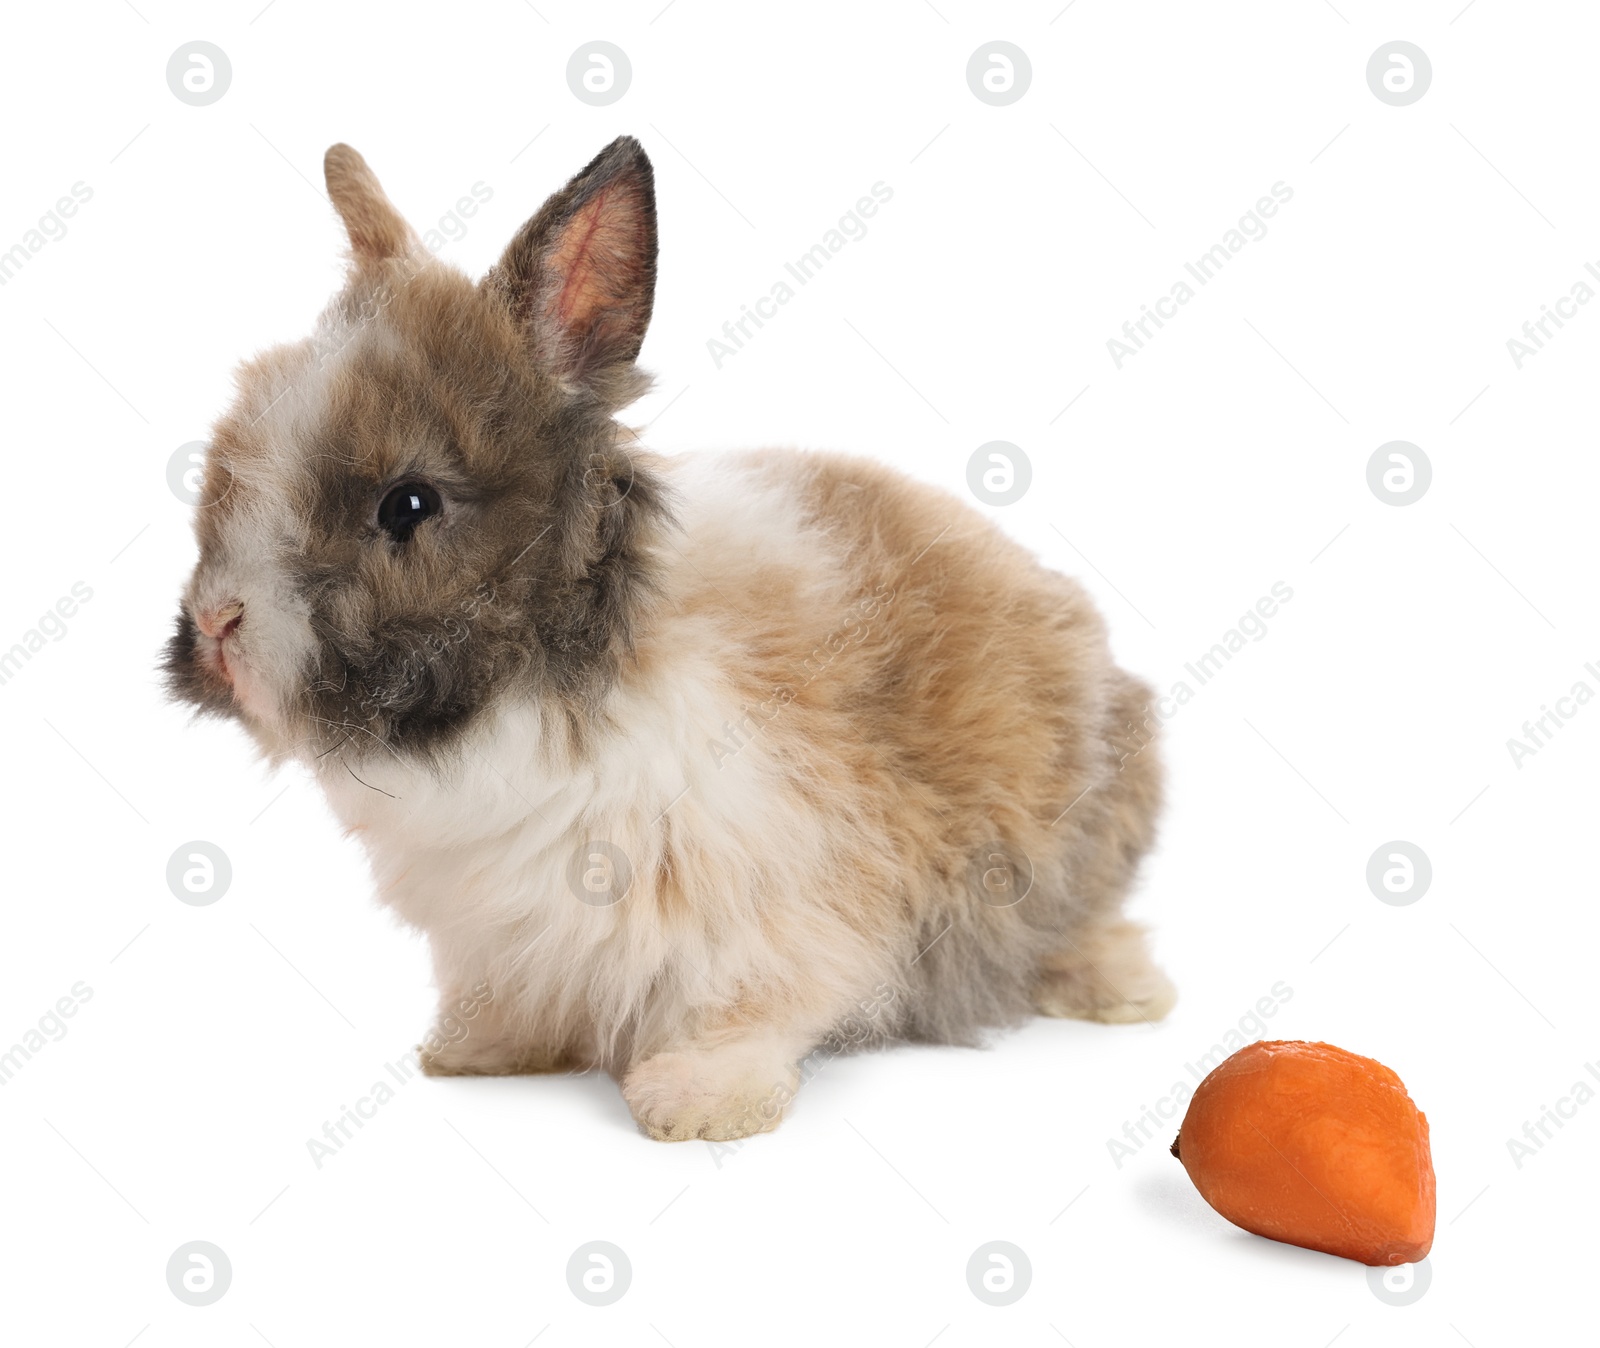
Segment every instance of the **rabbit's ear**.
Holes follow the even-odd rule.
[[[502,298],[527,333],[536,360],[566,378],[585,384],[607,371],[629,366],[638,355],[652,311],[657,253],[656,219],[652,167],[638,140],[622,136],[610,144],[520,229],[482,285]]]
[[[328,194],[346,226],[356,264],[380,261],[409,253],[417,242],[415,234],[386,196],[376,177],[360,154],[346,144],[334,144],[326,153],[324,167]]]

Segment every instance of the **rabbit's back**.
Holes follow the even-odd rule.
[[[1161,784],[1144,712],[1148,691],[1112,664],[1101,619],[1078,584],[1046,568],[964,502],[875,463],[837,455],[763,451],[721,459],[680,460],[676,466],[683,502],[682,564],[672,569],[679,613],[694,611],[719,632],[722,665],[740,707],[713,754],[757,751],[783,768],[797,808],[821,814],[840,844],[825,878],[831,905],[864,934],[894,950],[894,973],[908,989],[897,1031],[944,1040],[971,1040],[980,1027],[1029,1015],[1039,967],[1112,903],[1105,895],[1149,843]]]

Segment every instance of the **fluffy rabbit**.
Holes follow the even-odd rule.
[[[307,341],[270,350],[242,367],[236,404],[214,427],[196,525],[200,553],[164,662],[174,696],[242,723],[273,761],[302,761],[369,854],[381,898],[429,938],[446,1023],[464,997],[477,1009],[466,1035],[435,1036],[424,1063],[433,1074],[611,1070],[642,1129],[657,1139],[732,1139],[776,1126],[816,1050],[906,1038],[959,1044],[1036,1012],[1113,1022],[1160,1018],[1175,996],[1121,907],[1159,810],[1160,772],[1145,713],[1149,690],[1111,663],[1103,623],[1084,594],[958,500],[862,459],[783,451],[666,459],[643,452],[615,418],[649,383],[635,364],[652,310],[657,241],[651,164],[635,139],[619,138],[543,206],[478,284],[428,254],[357,152],[338,144],[326,154],[326,184],[352,247],[348,280]]]

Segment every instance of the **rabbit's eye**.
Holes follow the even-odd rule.
[[[426,483],[412,481],[399,484],[386,494],[378,507],[377,522],[396,542],[406,542],[420,522],[440,513],[442,506],[441,498],[435,489]]]

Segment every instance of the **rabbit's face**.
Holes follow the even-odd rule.
[[[664,511],[658,486],[618,448],[614,412],[644,385],[633,363],[649,312],[655,245],[649,166],[635,142],[616,142],[526,225],[481,285],[427,257],[354,152],[338,146],[328,154],[329,192],[350,230],[354,260],[349,281],[308,341],[269,352],[242,369],[238,401],[214,429],[196,522],[200,553],[166,655],[168,682],[176,695],[205,710],[239,717],[274,756],[437,754],[477,715],[509,696],[555,696],[580,705],[606,683],[651,580],[646,534]]]

